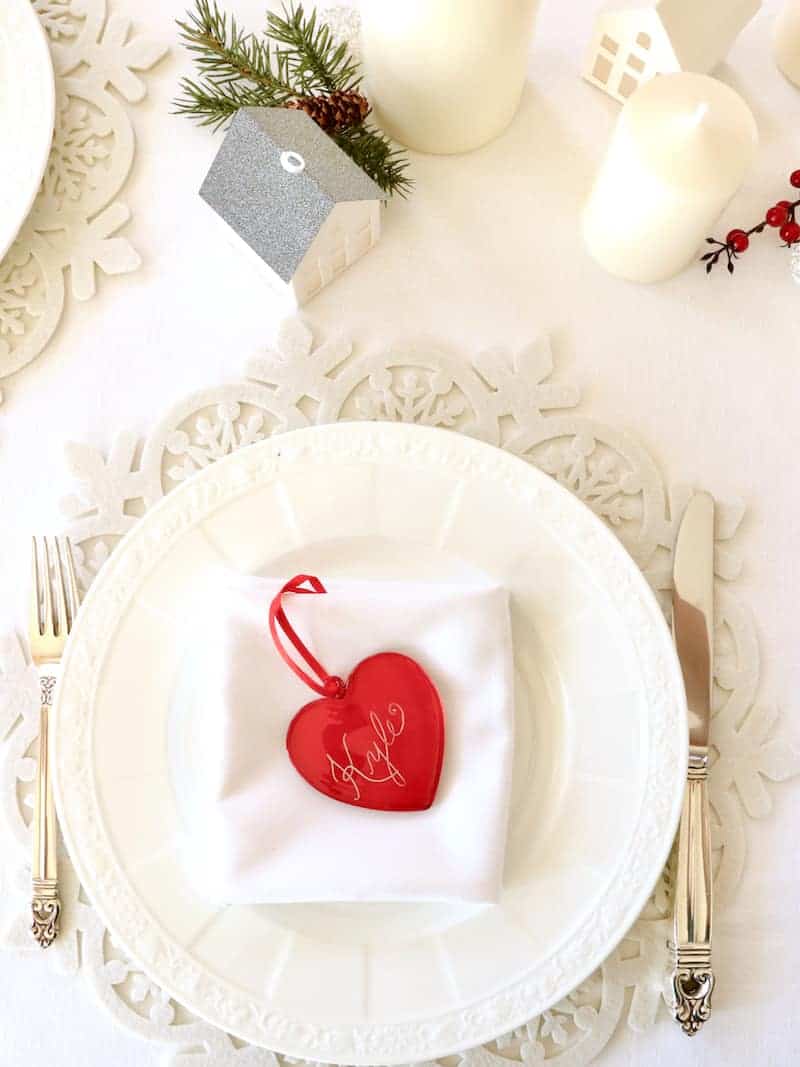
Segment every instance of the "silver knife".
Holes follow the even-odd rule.
[[[707,785],[713,673],[713,649],[714,499],[709,493],[699,491],[691,498],[680,524],[674,553],[673,634],[685,686],[689,726],[689,756],[686,788],[679,833],[674,908],[674,934],[670,947],[674,955],[673,988],[675,1018],[687,1035],[694,1036],[709,1017],[715,980],[711,960],[712,917],[712,880]]]

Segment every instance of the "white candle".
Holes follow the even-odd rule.
[[[378,123],[397,141],[419,151],[444,154],[468,151],[486,143],[505,129],[515,114],[525,80],[530,39],[538,0],[362,0],[362,45],[368,90]]]
[[[787,78],[796,85],[800,87],[800,0],[788,0],[787,4],[776,20],[774,31],[774,43],[776,60],[780,69]]]
[[[730,87],[708,76],[690,73],[660,75],[634,92],[624,106],[583,215],[583,233],[589,252],[608,272],[634,281],[652,282],[668,278],[687,266],[696,256],[705,238],[713,235],[713,224],[739,186],[753,158],[758,138],[755,120],[745,102]]]

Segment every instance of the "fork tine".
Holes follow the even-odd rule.
[[[55,574],[54,578],[56,607],[55,632],[60,636],[66,635],[69,631],[69,622],[67,614],[66,602],[65,569],[58,537],[53,537],[53,548],[55,563]]]
[[[68,633],[72,629],[77,615],[80,603],[80,596],[74,564],[74,559],[69,538],[65,537],[63,540],[63,553],[66,560],[67,584],[69,593],[68,600]]]
[[[36,633],[41,635],[41,614],[40,610],[41,600],[41,586],[40,582],[37,545],[37,538],[32,536],[32,581],[30,602],[29,631],[32,634]]]
[[[52,635],[54,632],[53,611],[51,587],[51,563],[47,537],[42,538],[44,560],[43,567],[44,572],[43,577],[43,593],[44,609],[43,632]]]

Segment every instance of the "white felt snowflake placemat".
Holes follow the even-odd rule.
[[[56,330],[67,301],[67,276],[73,298],[83,302],[96,294],[98,269],[107,275],[131,272],[140,266],[140,255],[121,231],[130,218],[129,208],[117,198],[126,181],[135,156],[134,130],[127,106],[143,100],[147,90],[141,75],[163,56],[166,47],[133,31],[129,20],[111,12],[106,0],[32,0],[49,39],[56,79],[56,119],[50,156],[36,201],[14,244],[0,262],[0,381],[19,370],[41,353]]]
[[[392,419],[453,428],[512,451],[550,473],[611,525],[667,608],[675,527],[692,489],[666,486],[653,458],[624,431],[606,426],[577,411],[578,390],[551,383],[552,355],[543,339],[512,355],[496,349],[471,359],[448,350],[412,345],[360,350],[345,340],[316,341],[303,321],[293,318],[282,327],[276,347],[250,362],[241,378],[188,396],[155,425],[144,441],[123,431],[104,454],[80,442],[66,445],[66,455],[77,489],[64,503],[68,533],[78,547],[82,582],[87,585],[119,540],[145,510],[191,474],[236,449],[291,428],[351,418]],[[771,813],[771,783],[800,773],[800,755],[777,730],[777,711],[759,697],[759,646],[753,620],[735,590],[741,564],[733,542],[743,512],[740,506],[719,503],[716,558],[717,595],[715,753],[711,784],[716,903],[720,914],[735,895],[745,862],[749,826]],[[666,946],[671,920],[671,883],[666,871],[641,917],[617,949],[585,984],[521,1030],[451,1059],[461,1067],[497,1067],[545,1061],[575,1067],[592,1062],[615,1033],[673,1024],[667,1016],[669,959]],[[205,1067],[236,1067],[241,1064],[275,1067],[283,1058],[242,1044],[186,1012],[121,955],[88,902],[63,857],[63,933],[39,963],[82,975],[118,1022],[149,1040],[164,1043],[166,1061]],[[0,736],[5,737],[0,766],[0,804],[10,880],[4,888],[0,927],[5,948],[40,953],[29,932],[31,790],[38,720],[37,681],[17,634],[0,637]]]

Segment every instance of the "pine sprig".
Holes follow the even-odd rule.
[[[355,163],[385,191],[398,194],[404,197],[410,194],[414,182],[407,176],[407,160],[403,152],[395,147],[385,135],[370,124],[364,123],[333,133],[333,138]]]
[[[225,125],[240,108],[264,106],[263,95],[259,89],[232,81],[224,83],[197,82],[185,77],[181,83],[184,97],[175,101],[175,114],[190,114],[200,126],[210,126],[214,131]]]
[[[204,81],[200,88],[205,95],[213,96],[214,89],[223,89],[241,80],[260,90],[262,106],[280,106],[294,96],[294,87],[289,79],[288,56],[271,47],[270,42],[244,31],[233,17],[220,12],[215,0],[197,0],[195,11],[188,14],[188,20],[178,24],[185,46],[193,55],[195,64]],[[185,78],[180,84],[186,97],[175,102],[179,113],[190,113],[197,83]]]
[[[316,10],[307,16],[301,4],[285,7],[282,14],[268,12],[265,32],[261,37],[242,29],[234,17],[220,11],[216,0],[195,0],[195,8],[178,25],[185,47],[192,54],[198,78],[182,78],[173,110],[215,129],[224,126],[240,107],[280,107],[301,97],[359,91],[362,78],[357,62],[352,59],[345,43],[335,44],[330,28],[317,20]],[[330,134],[336,142],[385,192],[406,196],[412,188],[405,155],[379,130],[365,122]]]
[[[304,94],[312,94],[316,92],[357,91],[362,80],[357,63],[350,57],[346,43],[335,44],[330,28],[325,23],[318,23],[316,9],[307,17],[301,5],[284,11],[283,17],[271,11],[267,16],[267,35],[275,41],[285,46],[285,55],[291,76],[302,89]]]

